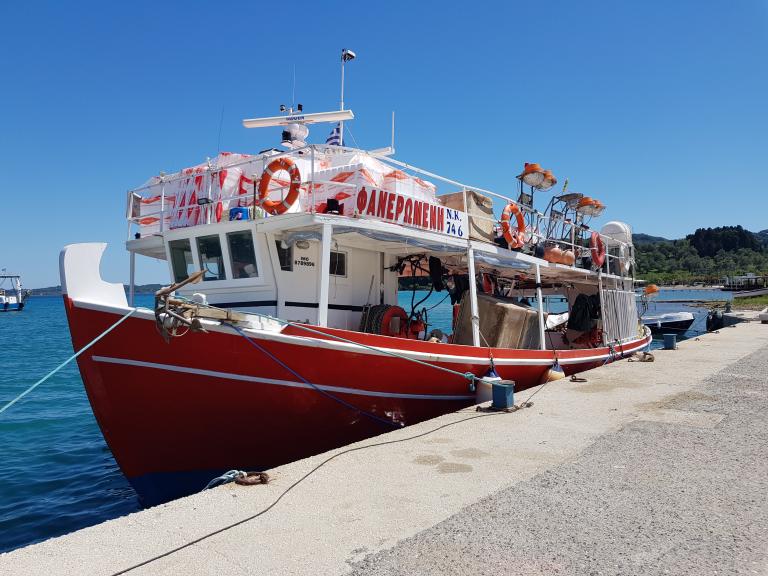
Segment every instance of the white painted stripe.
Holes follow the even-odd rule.
[[[349,394],[375,397],[426,400],[469,400],[474,399],[476,395],[431,395],[381,392],[342,387],[315,384],[314,386],[301,382],[273,379],[201,369],[127,359],[99,356],[94,355],[92,359],[97,362],[163,370],[217,378],[298,388],[313,389],[313,387],[332,393]]]

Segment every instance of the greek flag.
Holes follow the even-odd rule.
[[[343,146],[343,142],[341,140],[340,127],[340,123],[337,123],[326,140],[326,144],[330,145]]]

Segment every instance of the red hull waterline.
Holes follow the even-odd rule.
[[[292,327],[280,331],[244,330],[263,351],[226,325],[204,333],[190,333],[166,344],[157,333],[151,311],[141,309],[78,358],[79,367],[92,408],[106,440],[121,469],[148,506],[201,490],[211,478],[228,469],[267,469],[385,432],[393,428],[359,411],[402,425],[414,424],[476,403],[467,378]],[[410,340],[325,328],[323,332],[465,373],[484,375],[489,367],[488,349]],[[539,384],[555,359],[553,351],[493,349],[493,358],[499,376],[515,381],[518,391]],[[80,349],[126,314],[130,309],[65,298],[65,304],[75,350]],[[557,357],[567,375],[588,370],[646,348],[651,339],[648,335],[617,347],[557,351]],[[333,398],[355,406],[357,411]]]

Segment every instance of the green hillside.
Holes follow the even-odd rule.
[[[755,234],[738,226],[728,226],[715,228],[701,228],[679,240],[666,240],[648,241],[649,236],[640,234],[633,235],[633,239],[640,238],[636,243],[637,277],[652,282],[661,284],[702,282],[709,283],[719,283],[724,276],[749,273],[768,274],[768,229]]]
[[[647,244],[651,244],[661,242],[666,242],[670,241],[667,238],[640,233],[631,235],[633,236],[633,241],[635,245]]]

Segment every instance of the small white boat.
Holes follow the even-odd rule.
[[[20,311],[24,308],[26,297],[26,293],[21,286],[21,277],[17,275],[0,274],[0,312],[15,311]],[[5,288],[5,283],[10,279],[10,288]]]

